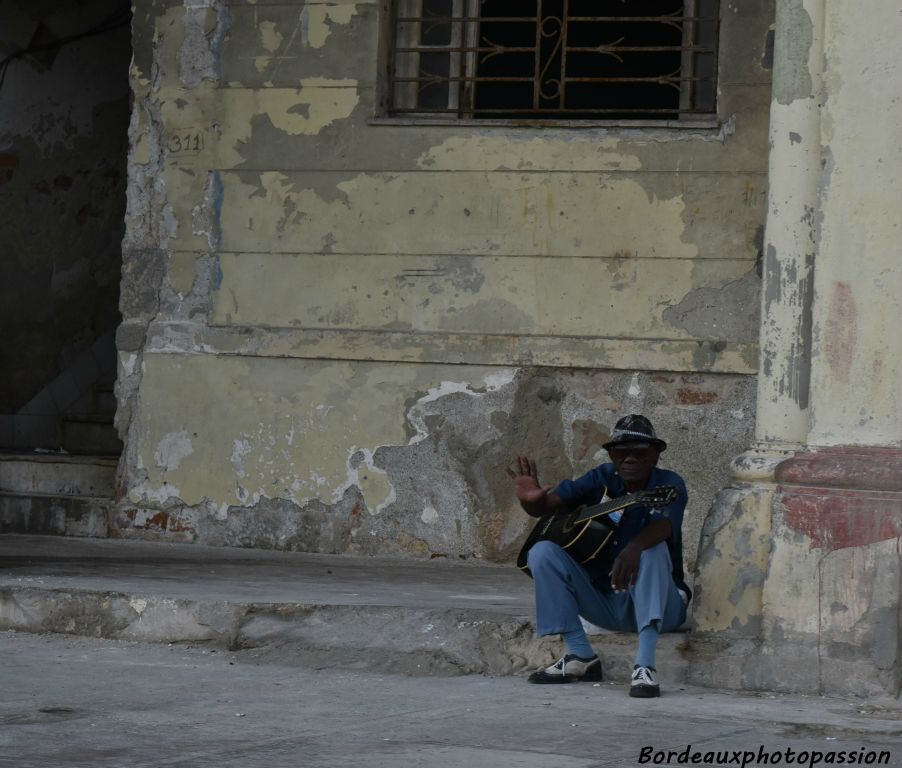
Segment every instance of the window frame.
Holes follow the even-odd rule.
[[[680,18],[684,25],[681,64],[679,72],[681,84],[677,118],[577,117],[556,116],[549,109],[531,116],[493,117],[477,117],[460,108],[461,91],[468,85],[466,80],[454,80],[455,75],[466,78],[469,71],[473,83],[478,84],[474,51],[448,54],[468,57],[469,61],[461,62],[459,70],[451,69],[456,63],[449,60],[449,93],[447,106],[440,112],[395,106],[398,85],[411,90],[417,86],[415,82],[399,83],[396,73],[399,52],[413,58],[404,48],[429,46],[411,44],[403,45],[398,42],[399,22],[400,12],[423,17],[422,5],[429,0],[390,0],[386,6],[387,14],[383,27],[385,46],[385,76],[379,113],[368,122],[373,125],[498,126],[513,126],[580,129],[598,127],[708,129],[721,127],[719,96],[721,13],[723,5],[719,0],[683,0]],[[694,38],[702,21],[711,28],[710,40],[705,41],[711,55],[710,73],[704,78],[710,86],[712,110],[689,110],[696,85],[696,62],[698,54],[692,47],[704,47]],[[456,36],[463,41],[463,46],[455,39],[444,47],[475,47],[474,37],[478,32],[480,23],[476,14],[481,0],[451,0],[453,4],[452,18],[462,20],[450,22],[452,29],[464,27],[465,32]],[[709,16],[695,16],[700,4],[713,4],[713,13]],[[413,64],[409,63],[404,77],[422,76],[413,73]],[[408,22],[411,28],[418,27],[421,22]],[[464,10],[467,16],[457,17]]]

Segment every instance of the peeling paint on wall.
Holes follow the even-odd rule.
[[[804,7],[804,0],[788,0],[777,4],[777,27],[779,31],[775,39],[774,65],[781,70],[780,75],[774,78],[774,99],[781,104],[787,105],[798,99],[808,99],[812,92],[812,81],[809,69],[809,54],[814,37],[811,19]]]
[[[160,441],[154,454],[154,459],[157,466],[162,472],[169,472],[177,470],[183,459],[190,455],[194,450],[186,430],[167,434]]]
[[[665,309],[663,313],[664,320],[685,330],[696,338],[721,339],[743,339],[750,332],[757,334],[760,279],[754,269],[747,271],[740,279],[722,285],[697,287],[684,297],[680,303]],[[755,319],[751,324],[748,319]]]
[[[195,88],[204,80],[218,81],[220,74],[220,60],[223,41],[229,29],[230,18],[228,5],[218,0],[210,0],[200,5],[187,4],[182,14],[183,38],[179,53],[180,80],[183,86],[189,90]]]
[[[300,28],[302,45],[317,49],[325,46],[334,25],[347,25],[358,12],[356,4],[337,4],[333,5],[319,4],[306,4],[301,13]]]
[[[381,94],[374,73],[380,18],[372,3],[307,3],[296,6],[233,5],[213,0],[188,7],[153,5],[137,32],[131,195],[120,384],[121,424],[128,432],[121,525],[130,535],[176,536],[210,543],[345,552],[510,559],[530,523],[514,503],[504,467],[519,451],[534,451],[549,482],[583,471],[605,457],[600,447],[619,410],[646,409],[669,435],[669,458],[695,483],[694,527],[720,479],[709,468],[745,446],[751,425],[750,390],[755,363],[756,313],[735,308],[756,298],[754,233],[762,226],[768,82],[734,88],[726,77],[725,103],[742,98],[742,118],[725,111],[722,128],[682,130],[527,129],[373,125]],[[771,20],[758,10],[739,18],[765,31]],[[723,59],[737,83],[748,63]],[[655,367],[686,372],[656,376]]]
[[[637,391],[629,393],[633,375],[579,374],[491,368],[235,358],[216,359],[152,354],[142,382],[142,411],[156,414],[151,422],[138,417],[132,437],[137,454],[127,480],[130,506],[178,515],[179,532],[209,543],[256,541],[313,550],[324,540],[336,551],[367,553],[394,552],[417,556],[480,557],[509,561],[531,524],[516,504],[505,468],[520,452],[533,454],[547,483],[574,476],[607,459],[601,447],[620,412],[635,409],[650,413],[670,443],[673,457],[691,485],[693,511],[686,530],[687,556],[694,558],[693,542],[709,498],[728,467],[712,473],[711,466],[731,453],[720,449],[727,435],[737,450],[747,439],[748,422],[720,419],[719,412],[748,399],[743,378],[704,379],[676,376],[658,382],[640,375]],[[702,386],[709,397],[683,399],[679,419],[674,420],[674,397]],[[329,535],[314,534],[305,527],[313,512]],[[270,516],[266,532],[258,530],[255,514],[264,508]],[[158,407],[174,389],[182,393],[177,406]],[[275,516],[280,509],[287,515],[276,527]],[[696,446],[690,462],[685,459],[690,444]],[[132,520],[126,527],[135,533],[141,528]],[[291,532],[291,525],[303,525],[306,532]]]
[[[693,607],[693,616],[697,629],[702,632],[718,632],[726,630],[745,636],[757,637],[763,622],[763,589],[768,566],[768,544],[771,534],[771,493],[728,488],[717,494],[702,531],[696,570],[704,574],[704,580],[698,585]]]

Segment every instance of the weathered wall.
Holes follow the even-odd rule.
[[[900,575],[902,571],[902,406],[902,356],[893,325],[902,310],[898,209],[902,163],[896,139],[902,126],[902,103],[888,99],[877,121],[861,121],[862,109],[885,102],[883,94],[897,89],[902,71],[897,42],[902,32],[902,15],[897,1],[881,0],[862,15],[844,3],[825,3],[821,129],[822,174],[819,202],[820,225],[815,266],[815,296],[812,314],[815,350],[811,365],[811,416],[805,449],[777,467],[778,503],[774,511],[775,542],[765,589],[765,642],[781,653],[789,645],[811,650],[801,672],[825,690],[857,689],[897,695],[902,687],[902,632]]]
[[[698,527],[731,455],[748,438],[749,402],[754,384],[746,377],[647,374],[411,364],[393,364],[148,354],[135,428],[142,436],[133,456],[132,484],[117,525],[124,531],[147,529],[220,544],[370,553],[385,552],[431,556],[511,558],[530,520],[516,506],[504,468],[526,446],[535,454],[543,479],[549,482],[592,468],[604,454],[601,448],[618,413],[628,410],[648,412],[671,442],[663,463],[693,478],[693,497],[687,521],[688,554],[693,560]]]
[[[767,220],[762,365],[759,377],[758,445],[735,462],[737,484],[721,493],[708,521],[699,558],[696,649],[708,644],[711,653],[694,668],[695,680],[719,685],[866,695],[898,695],[902,687],[902,592],[900,588],[902,520],[902,411],[899,406],[902,353],[891,326],[899,315],[902,280],[898,218],[902,164],[896,138],[902,126],[902,104],[884,96],[897,90],[902,69],[896,44],[902,34],[902,16],[896,0],[873,2],[865,15],[851,4],[824,0],[779,0],[777,17],[770,204]],[[879,106],[879,116],[863,122],[861,115]],[[781,159],[789,172],[774,170]]]
[[[4,330],[0,343],[0,414],[15,414],[107,330],[111,331],[118,321],[117,303],[121,265],[120,245],[124,229],[127,135],[130,94],[127,74],[130,51],[130,30],[127,23],[115,30],[23,56],[10,62],[0,93],[0,229],[3,233],[0,263],[0,321]],[[31,46],[45,46],[91,29],[123,7],[114,0],[94,0],[77,4],[3,2],[0,7],[0,58]],[[0,445],[10,446],[11,419],[0,419]]]
[[[519,450],[538,454],[549,480],[588,468],[619,412],[645,409],[672,443],[665,463],[685,472],[694,494],[692,517],[698,522],[726,475],[726,462],[750,440],[764,201],[770,80],[767,41],[772,3],[723,4],[719,124],[711,128],[653,129],[415,126],[379,119],[381,5],[374,3],[157,3],[144,5],[135,18],[132,139],[120,347],[120,429],[127,438],[119,532],[176,534],[218,543],[351,551],[510,557],[526,524],[515,511],[502,468]]]

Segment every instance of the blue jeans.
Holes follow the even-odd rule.
[[[528,565],[535,582],[536,624],[538,636],[569,632],[582,629],[580,616],[593,624],[609,630],[637,632],[654,622],[658,632],[674,631],[686,620],[686,607],[673,580],[671,559],[666,544],[662,542],[642,552],[637,582],[625,592],[606,594],[594,585],[586,569],[577,563],[558,545],[548,541],[541,541],[532,547],[528,555]]]

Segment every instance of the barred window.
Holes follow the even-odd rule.
[[[393,2],[389,105],[392,115],[442,118],[676,121],[711,117],[715,111],[718,25],[718,0],[404,0]]]

